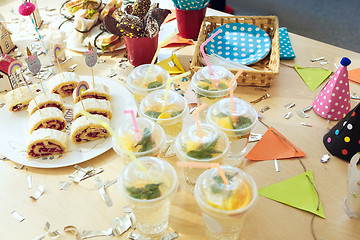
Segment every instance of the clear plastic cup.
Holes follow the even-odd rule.
[[[205,109],[199,113],[199,117],[200,121],[205,122],[206,120],[206,114],[209,107],[221,99],[229,96],[230,92],[229,82],[234,78],[234,74],[233,74],[227,69],[221,66],[211,65],[214,74],[212,75],[210,71],[208,66],[202,68],[194,74],[191,81],[191,85],[196,94],[198,103],[199,106],[204,103],[207,105]],[[237,84],[235,80],[233,87],[235,91]]]
[[[228,160],[225,164],[233,166],[240,166],[242,163],[242,158],[245,153],[251,131],[255,127],[258,120],[258,116],[256,111],[250,104],[243,100],[238,98],[234,98],[234,114],[232,115],[230,114],[231,110],[230,102],[230,98],[226,98],[219,101],[209,108],[207,115],[207,122],[211,124],[224,132],[228,136],[230,143],[230,151]]]
[[[152,157],[145,157],[137,159],[149,170],[146,172],[140,169],[134,160],[124,167],[119,176],[118,181],[118,187],[121,193],[127,200],[131,209],[135,215],[137,227],[142,233],[149,235],[157,235],[162,233],[168,228],[168,223],[171,199],[178,187],[178,181],[175,169],[167,162],[158,158]]]
[[[166,145],[172,146],[176,136],[179,134],[182,129],[183,120],[188,111],[187,103],[184,97],[174,91],[170,90],[169,89],[167,99],[168,100],[164,101],[164,97],[166,90],[161,89],[154,91],[149,94],[141,101],[140,106],[140,116],[147,118],[156,122],[161,125],[164,130],[166,137]],[[167,147],[168,151],[167,157],[174,155],[174,150]]]
[[[206,235],[209,240],[238,240],[247,215],[254,206],[258,195],[256,185],[253,179],[247,174],[238,168],[229,166],[222,166],[222,168],[229,181],[229,185],[225,185],[217,169],[210,169],[201,174],[196,183],[194,191],[195,200],[202,211],[202,215],[205,227],[205,231]]]
[[[140,103],[143,98],[152,91],[164,88],[170,78],[170,74],[166,70],[161,67],[157,65],[153,65],[148,75],[147,74],[150,64],[145,64],[134,68],[128,76],[126,83],[128,89],[132,92],[137,103]]]
[[[213,126],[209,124],[200,124],[201,130],[203,135],[201,136],[196,125],[193,125],[185,129],[180,133],[176,139],[175,144],[175,150],[176,154],[181,161],[192,162],[220,163],[227,157],[229,149],[229,141],[227,137],[224,133]],[[200,174],[205,171],[205,169],[199,168],[192,168],[186,167],[184,169],[185,179],[188,184],[188,189],[192,191],[196,181]]]
[[[164,131],[160,125],[148,119],[144,118],[136,118],[137,123],[140,135],[140,140],[138,140],[134,125],[131,121],[125,122],[121,125],[117,131],[118,135],[129,150],[134,153],[137,158],[141,157],[150,156],[157,157],[165,145],[165,135]],[[119,146],[116,142],[115,138],[113,138],[113,149],[125,162],[127,165],[131,160],[126,151]]]

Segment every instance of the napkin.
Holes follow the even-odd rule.
[[[313,91],[317,88],[331,75],[331,71],[326,69],[320,68],[309,68],[301,67],[297,65],[293,65],[296,71],[300,76],[311,91]]]
[[[285,60],[289,60],[295,58],[295,54],[292,47],[288,33],[286,26],[281,28],[279,28],[279,35],[280,53],[280,59]]]
[[[265,133],[261,139],[251,150],[245,157],[246,159],[258,161],[263,160],[286,159],[291,158],[302,157],[306,155],[305,153],[298,148],[287,139],[275,129],[271,126],[266,133]]]
[[[313,175],[311,170],[304,173],[294,177],[278,183],[269,186],[258,190],[259,195],[288,205],[299,209],[313,213],[325,219],[325,216],[321,202],[319,205],[319,211],[317,208],[319,200],[315,188],[315,183]],[[308,177],[310,178],[311,182],[309,181]]]

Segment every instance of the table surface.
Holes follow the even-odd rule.
[[[313,234],[319,239],[341,239],[354,240],[360,237],[360,221],[351,219],[344,212],[342,204],[346,196],[348,163],[335,157],[325,164],[320,162],[321,157],[327,152],[322,143],[322,135],[327,127],[335,126],[334,120],[329,123],[312,111],[309,112],[310,118],[303,120],[296,114],[289,120],[282,118],[289,110],[283,106],[292,102],[297,105],[290,110],[294,113],[310,105],[324,84],[312,93],[293,68],[285,65],[297,64],[304,67],[323,67],[335,72],[334,63],[338,63],[344,55],[353,60],[348,69],[360,68],[360,54],[329,45],[290,33],[290,38],[297,58],[290,61],[282,61],[280,72],[272,86],[264,91],[254,87],[237,87],[235,95],[251,102],[266,93],[270,94],[270,98],[253,105],[258,110],[267,105],[271,108],[263,114],[263,120],[266,124],[275,128],[307,154],[302,160],[306,170],[312,170],[326,218],[315,217],[312,224],[312,214],[260,196],[255,207],[248,217],[241,234],[241,239],[314,239]],[[11,161],[0,161],[0,240],[15,240],[32,239],[44,233],[44,226],[47,221],[52,225],[50,231],[58,229],[62,234],[60,239],[75,239],[71,235],[64,233],[63,228],[69,225],[76,226],[79,232],[86,230],[101,230],[110,228],[113,217],[123,216],[123,208],[127,203],[120,195],[115,184],[106,190],[113,203],[113,207],[107,207],[96,188],[92,178],[71,185],[67,191],[59,190],[61,181],[66,181],[71,173],[75,170],[73,166],[53,169],[42,169],[26,167],[20,170],[13,168],[17,165]],[[178,231],[180,239],[205,239],[201,214],[191,194],[185,191],[184,179],[181,170],[177,170],[180,180],[180,187],[172,202],[169,226],[168,231]],[[279,160],[280,172],[276,172],[273,161],[246,162],[243,169],[253,177],[258,187],[262,188],[301,174],[305,171],[298,159]],[[103,181],[115,179],[124,165],[112,149],[99,156],[79,165],[83,167],[91,166],[97,169],[101,167],[105,171],[99,175]],[[75,73],[88,76],[90,72],[84,63],[83,54],[67,51],[74,57],[63,65],[64,70],[74,64],[78,64]],[[118,66],[117,58],[111,58],[111,54],[105,54],[100,57],[107,60],[104,64],[95,66],[95,76],[106,76],[110,70]],[[183,66],[187,69],[194,50],[194,45],[181,49],[177,53]],[[9,0],[4,0],[0,5],[3,16],[11,18],[9,9],[14,8],[18,5]],[[28,197],[35,193],[38,185],[44,185],[45,193],[35,202]],[[312,63],[310,59],[324,57],[330,62],[326,65],[322,66],[318,62]],[[26,219],[20,223],[10,214],[15,210]],[[351,92],[360,93],[360,85],[350,82]],[[27,189],[27,175],[32,175],[33,189]],[[259,123],[254,132],[265,133],[267,129]],[[123,71],[117,68],[120,76],[125,76],[133,69],[129,67]],[[207,15],[223,15],[222,13],[209,9]],[[174,157],[167,160],[174,165],[178,159]],[[301,121],[309,123],[312,127],[300,126]],[[16,42],[23,53],[25,44]],[[170,3],[162,1],[162,7],[171,7]],[[353,107],[359,102],[351,99],[351,106]],[[127,234],[113,239],[126,239]],[[251,142],[248,149],[256,144]],[[120,81],[117,77],[113,80]]]

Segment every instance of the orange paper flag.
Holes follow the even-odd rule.
[[[348,76],[349,80],[359,83],[360,83],[360,68],[355,68],[357,69],[350,70],[348,71],[349,77]]]
[[[175,19],[176,19],[176,14],[175,9],[173,9],[169,11],[171,11],[171,12],[165,19],[163,23],[166,23],[171,21]]]
[[[302,157],[306,155],[305,153],[298,148],[276,130],[272,127],[270,127],[260,140],[245,157],[246,159],[258,161],[263,160],[286,159],[291,158]]]
[[[194,45],[194,43],[191,39],[187,39],[183,38],[178,35],[176,35],[173,37],[168,41],[167,40],[167,44],[162,47],[176,47],[184,45]]]

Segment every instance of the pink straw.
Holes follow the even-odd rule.
[[[200,50],[207,65],[212,76],[213,74],[214,76],[214,73],[211,67],[204,50],[205,45],[210,41],[217,35],[221,32],[223,31],[220,29],[217,31],[208,38],[201,44],[200,49]],[[216,80],[216,84],[217,86],[217,82]]]
[[[234,83],[239,76],[243,73],[243,70],[239,70],[234,77],[230,82],[229,84],[230,84],[230,112],[232,116],[234,113],[234,99],[233,101],[234,95],[234,86],[233,88]]]
[[[137,139],[139,142],[141,138],[139,130],[137,124],[134,112],[133,110],[124,110],[124,114],[128,114],[127,113],[131,114],[132,119],[134,126],[136,134]]]
[[[196,124],[197,126],[198,131],[201,138],[203,137],[202,129],[201,128],[198,118],[198,113],[203,110],[206,106],[206,104],[204,103],[197,108],[199,109],[197,109],[193,112],[193,116]]]

